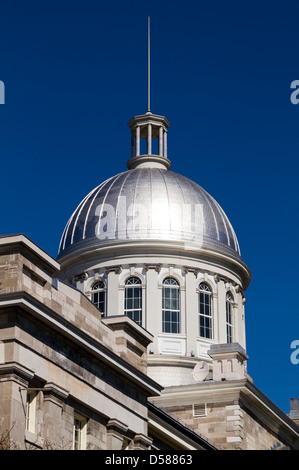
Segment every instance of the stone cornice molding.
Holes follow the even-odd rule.
[[[136,434],[134,437],[134,445],[138,447],[140,446],[143,448],[149,449],[153,442],[153,439],[143,434]]]
[[[178,259],[185,260],[188,258],[192,260],[205,262],[213,266],[223,267],[240,279],[240,280],[245,291],[251,281],[251,271],[241,258],[233,254],[229,254],[216,250],[199,248],[197,244],[192,245],[188,243],[188,247],[184,244],[180,242],[158,240],[160,241],[150,240],[109,240],[101,245],[93,244],[79,248],[65,255],[59,260],[63,270],[68,271],[68,266],[74,266],[77,260],[82,264],[83,257],[87,264],[89,261],[99,259],[99,256],[108,260],[112,253],[115,259],[117,256],[122,257],[126,254],[130,253],[131,257],[142,257],[145,252],[154,256],[174,256]]]
[[[118,434],[122,435],[127,433],[129,427],[125,424],[118,420],[114,418],[113,418],[109,420],[106,426],[108,432],[118,433]]]
[[[0,376],[6,376],[7,380],[12,380],[18,383],[23,386],[27,386],[30,380],[32,380],[35,374],[34,371],[15,361],[5,362],[0,365]]]
[[[161,396],[157,399],[150,399],[154,404],[156,403],[161,407],[166,406],[170,401],[174,407],[177,403],[191,404],[199,400],[203,403],[222,403],[226,401],[239,400],[246,405],[246,408],[251,411],[254,416],[258,416],[261,421],[265,423],[270,429],[274,429],[275,434],[279,431],[281,437],[286,434],[293,436],[295,448],[299,451],[299,427],[253,384],[251,381],[246,378],[238,380],[214,381],[205,382],[183,386],[177,386],[169,388],[164,388]]]
[[[217,274],[215,274],[214,277],[214,281],[217,283],[221,281],[225,283],[229,283],[230,281],[227,277]]]
[[[115,265],[117,266],[113,266],[105,268],[105,273],[108,275],[110,272],[114,272],[117,276],[118,275],[122,273],[122,266],[120,265]]]
[[[194,274],[197,279],[198,274],[202,271],[198,268],[196,268],[187,266],[183,266],[182,269],[182,273],[186,275],[186,274],[190,273],[189,272]]]
[[[75,282],[79,281],[83,281],[87,280],[89,276],[88,272],[85,272],[78,274],[73,277],[73,278]]]
[[[53,382],[47,382],[43,389],[44,397],[44,398],[49,397],[54,398],[59,400],[59,402],[64,401],[68,398],[69,394],[69,392]]]
[[[21,291],[8,294],[0,294],[0,309],[16,307],[28,312],[54,330],[74,343],[113,369],[117,374],[122,375],[152,396],[159,395],[162,387],[142,372],[137,369],[117,354],[109,349],[95,338],[67,320],[57,313],[26,292]],[[6,366],[6,364],[0,366]]]
[[[33,262],[37,264],[37,266],[41,265],[47,274],[53,277],[57,277],[60,269],[60,264],[53,258],[49,255],[23,234],[15,234],[17,235],[0,236],[0,256],[2,255],[14,253],[19,253],[30,260],[34,260]]]
[[[162,265],[163,264],[144,264],[144,269],[146,273],[149,269],[153,269],[158,273],[160,273]]]

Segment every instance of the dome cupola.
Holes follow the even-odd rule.
[[[125,315],[152,334],[153,342],[149,347],[147,359],[148,374],[164,387],[197,383],[199,374],[195,372],[204,365],[204,379],[208,378],[211,359],[209,352],[213,346],[225,343],[238,343],[246,351],[244,306],[245,302],[245,291],[249,284],[251,276],[249,269],[242,259],[236,234],[226,214],[214,198],[195,182],[184,176],[171,170],[171,163],[168,157],[167,140],[169,121],[163,116],[152,113],[150,109],[150,85],[148,74],[148,108],[145,114],[134,116],[128,123],[131,133],[131,154],[127,162],[127,171],[121,172],[101,183],[84,198],[68,220],[60,242],[58,257],[61,267],[60,276],[85,294],[99,310],[99,314],[108,325],[116,315]],[[133,344],[132,349],[138,354]]]
[[[169,122],[165,117],[153,114],[149,110],[146,114],[133,117],[128,124],[131,129],[131,158],[127,163],[128,169],[143,168],[153,167],[166,169],[170,169],[171,163],[167,156],[167,130],[169,126]]]
[[[148,373],[164,386],[194,383],[195,379],[192,372],[198,360],[211,362],[208,352],[212,345],[236,341],[245,349],[244,292],[250,281],[250,271],[242,259],[236,234],[226,214],[214,198],[195,182],[184,176],[171,170],[171,164],[167,152],[167,135],[169,124],[167,118],[149,112],[133,117],[128,124],[131,130],[131,154],[127,162],[127,170],[117,174],[101,183],[86,196],[71,215],[64,230],[59,247],[58,260],[61,265],[61,278],[82,291],[99,308],[101,316],[108,318],[117,315],[127,315],[153,335],[154,340],[149,351],[148,362]]]
[[[241,261],[239,244],[233,228],[226,214],[213,197],[195,182],[182,175],[170,170],[171,162],[167,155],[167,132],[170,122],[163,116],[152,114],[149,110],[146,114],[135,116],[128,123],[131,130],[131,156],[127,163],[128,170],[112,177],[100,184],[85,197],[71,216],[66,226],[61,239],[58,256],[63,265],[70,264],[78,256],[82,258],[113,246],[128,251],[130,243],[139,244],[141,249],[167,245],[168,249],[207,253],[213,251],[216,255],[226,254]]]

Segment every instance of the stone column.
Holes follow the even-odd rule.
[[[135,156],[136,139],[136,133],[132,128],[131,133],[131,158]]]
[[[218,338],[215,337],[215,340],[217,340],[221,343],[226,343],[227,341],[226,326],[226,294],[225,283],[223,279],[220,279],[216,278],[218,294]]]
[[[164,157],[167,157],[167,133],[168,132],[164,131]]]
[[[142,434],[136,434],[134,437],[132,448],[131,445],[132,450],[150,450],[152,443],[152,439]]]
[[[151,155],[152,153],[152,125],[150,122],[148,125],[148,130],[147,147],[147,151],[148,155]]]
[[[150,345],[150,349],[153,349],[156,355],[158,352],[158,346],[157,342],[158,334],[161,333],[161,326],[162,322],[160,305],[159,298],[160,291],[158,289],[158,273],[160,272],[161,266],[157,264],[151,265],[147,264],[143,267],[146,273],[146,291],[145,314],[146,321],[145,324],[145,329],[151,333],[154,337],[154,343]]]
[[[107,450],[122,450],[123,448],[124,441],[125,435],[126,434],[128,430],[128,426],[125,424],[121,422],[116,419],[110,419],[107,424]]]
[[[186,301],[186,352],[187,356],[197,355],[197,337],[199,336],[198,331],[198,306],[196,290],[196,274],[198,273],[193,270],[191,271],[187,268],[183,268],[182,271],[185,275]]]
[[[17,363],[11,362],[0,364],[0,433],[5,439],[4,446],[11,449],[24,449],[25,426],[26,416],[26,406],[27,390],[29,382],[34,377],[34,372],[31,370]]]
[[[237,285],[235,289],[237,294],[236,301],[235,318],[237,331],[236,329],[236,336],[235,340],[242,345],[243,348],[246,349],[246,345],[245,322],[245,311],[244,313],[245,307],[244,309],[245,303],[245,298],[244,293],[240,287],[238,286]]]
[[[122,270],[121,266],[116,266],[106,269],[107,279],[107,316],[123,314],[120,307],[119,302],[119,275]]]
[[[68,392],[52,382],[48,382],[43,389],[43,435],[45,448],[59,450],[72,450],[73,438],[72,432],[63,433],[62,418],[63,406],[68,396]]]
[[[163,129],[161,126],[159,129],[159,156],[163,156]]]
[[[136,156],[139,156],[140,154],[140,126],[137,126],[136,129]]]

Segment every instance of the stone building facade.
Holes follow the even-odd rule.
[[[213,346],[209,352],[212,362],[207,379],[199,383],[164,388],[147,375],[147,360],[153,336],[127,316],[100,317],[98,310],[87,297],[79,291],[59,280],[59,264],[23,235],[0,237],[0,447],[15,449],[41,449],[144,450],[173,449],[186,450],[299,448],[298,428],[294,421],[279,410],[256,388],[246,373],[246,353],[238,343]],[[293,415],[297,417],[294,402]]]
[[[251,279],[251,271],[242,259],[237,237],[226,215],[217,202],[198,184],[170,170],[171,163],[167,155],[167,131],[170,124],[165,117],[148,113],[130,119],[131,137],[131,157],[127,163],[128,170],[105,181],[87,195],[70,217],[62,236],[56,261],[24,235],[0,236],[0,446],[24,449],[159,450],[233,450],[299,449],[298,404],[293,398],[291,414],[287,416],[256,388],[247,373],[245,313],[245,293]]]
[[[152,342],[152,335],[126,316],[118,316],[102,319],[96,307],[79,291],[58,280],[59,264],[22,234],[0,238],[0,411],[0,440],[5,448],[28,449],[151,449],[155,438],[156,420],[152,411],[151,438],[148,432],[148,398],[160,393],[162,387],[147,376],[147,346]],[[179,448],[201,449],[214,447],[197,435],[185,436],[184,426],[177,423],[180,439]],[[159,424],[159,441],[169,446],[167,432],[163,433]]]
[[[292,420],[288,417],[277,407],[258,389],[254,385],[252,380],[245,371],[244,364],[246,356],[238,343],[228,345],[220,345],[210,351],[213,360],[212,367],[212,377],[208,380],[182,387],[166,387],[162,392],[161,396],[149,399],[175,418],[184,422],[186,426],[208,438],[219,450],[252,450],[299,449],[298,433],[299,429],[295,419],[295,412]],[[237,368],[232,364],[235,358],[238,362]],[[219,368],[223,371],[219,378]]]

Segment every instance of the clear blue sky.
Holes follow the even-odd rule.
[[[299,78],[299,2],[225,1],[201,2],[197,0],[140,2],[136,1],[25,1],[1,1],[0,10],[0,78],[5,84],[5,105],[0,105],[1,207],[0,234],[23,233],[55,258],[61,235],[70,215],[86,194],[108,177],[125,170],[130,153],[130,135],[127,123],[132,116],[147,111],[147,16],[151,15],[152,112],[166,116],[170,122],[168,145],[173,170],[191,178],[206,189],[221,205],[231,220],[239,240],[243,258],[252,270],[253,280],[247,291],[246,313],[248,369],[257,387],[285,412],[289,412],[289,398],[299,396],[298,378],[299,366],[291,363],[291,342],[299,338],[298,291],[298,199],[299,106],[290,103],[291,82]]]

